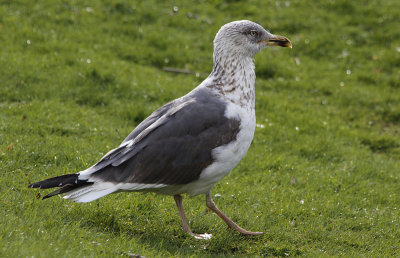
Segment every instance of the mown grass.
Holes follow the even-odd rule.
[[[399,182],[400,164],[400,32],[398,28],[400,4],[394,0],[361,2],[338,0],[320,2],[297,1],[199,1],[194,4],[183,1],[60,1],[4,1],[0,3],[0,220],[1,224],[0,253],[1,257],[114,256],[142,255],[147,256],[221,256],[240,255],[263,256],[398,256],[400,245],[400,186]],[[188,92],[206,77],[212,66],[212,39],[221,25],[237,19],[249,19],[293,40],[293,49],[267,49],[256,57],[257,124],[255,139],[247,156],[233,172],[216,185],[213,191],[217,205],[242,226],[251,230],[263,230],[265,234],[259,237],[244,237],[228,229],[218,217],[206,211],[203,197],[183,200],[193,231],[213,233],[214,237],[209,241],[196,240],[182,233],[180,220],[172,197],[132,193],[116,194],[88,204],[77,204],[57,198],[39,201],[39,191],[25,188],[29,183],[48,177],[79,171],[91,165],[110,149],[116,146],[143,119],[159,106]],[[175,74],[162,71],[165,66],[194,71],[194,74]]]

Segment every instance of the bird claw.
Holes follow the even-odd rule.
[[[254,235],[254,236],[258,235],[262,235],[265,233],[263,232],[248,232],[243,234],[250,235]]]
[[[254,236],[259,235],[261,235],[265,233],[263,232],[258,232],[248,231],[244,229],[237,225],[234,225],[233,228],[234,229],[240,233],[246,235]]]
[[[204,240],[210,240],[212,238],[212,234],[206,234],[208,233],[201,234],[197,234],[191,233],[192,236],[197,239]]]

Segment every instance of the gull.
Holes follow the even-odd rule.
[[[225,221],[229,227],[245,235],[259,235],[263,232],[254,232],[246,230],[239,226],[217,208],[211,196],[211,187],[234,169],[247,152],[253,139],[256,124],[255,105],[255,73],[254,56],[263,49],[272,46],[292,47],[291,42],[285,37],[272,34],[257,23],[246,20],[229,22],[220,28],[214,39],[213,68],[210,74],[202,83],[187,94],[166,104],[155,111],[138,125],[123,141],[117,148],[111,150],[94,165],[80,172],[55,177],[31,184],[28,187],[44,189],[58,187],[58,189],[43,197],[45,199],[60,194],[65,194],[63,198],[82,203],[91,202],[109,194],[128,191],[151,192],[173,196],[181,218],[183,231],[199,239],[209,239],[211,234],[195,234],[190,229],[183,208],[182,195],[194,196],[205,193],[207,207]]]

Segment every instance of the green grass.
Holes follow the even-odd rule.
[[[400,256],[400,33],[398,19],[400,15],[400,2],[395,0],[361,2],[340,0],[320,1],[199,1],[195,4],[182,1],[1,1],[0,9],[0,257],[25,257],[128,256],[134,254],[149,256],[222,256],[239,255],[262,256]],[[44,201],[37,199],[40,191],[26,188],[29,183],[49,177],[82,170],[96,162],[110,149],[116,147],[135,126],[155,109],[167,102],[188,92],[206,77],[212,67],[212,39],[222,24],[239,19],[250,19],[292,40],[293,49],[273,48],[265,50],[256,57],[256,110],[258,127],[249,153],[234,171],[214,187],[213,193],[221,196],[214,200],[224,212],[246,229],[265,231],[263,236],[247,237],[226,229],[226,225],[214,214],[206,212],[204,197],[184,198],[184,205],[193,231],[215,235],[210,241],[195,240],[181,232],[181,223],[172,197],[151,194],[125,193],[108,196],[90,204],[76,204],[57,197]],[[163,71],[165,66],[191,70],[198,74],[176,74]],[[177,6],[180,10],[174,14],[172,6]]]

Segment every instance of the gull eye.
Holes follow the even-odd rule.
[[[249,36],[250,35],[253,37],[257,37],[258,36],[258,32],[256,30],[252,30],[249,32]]]

